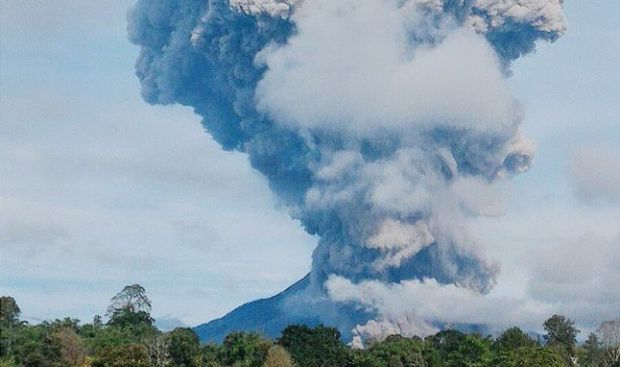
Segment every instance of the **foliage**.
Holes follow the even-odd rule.
[[[514,366],[543,367],[561,367],[566,365],[560,354],[551,349],[539,347],[526,347],[518,349],[516,353],[512,353],[512,357],[514,361]]]
[[[587,339],[582,348],[581,347],[578,354],[580,363],[583,367],[597,367],[602,365],[604,360],[604,351],[600,342],[596,334],[590,333]]]
[[[604,355],[605,355],[604,359],[604,363],[603,366],[608,367],[620,367],[620,342],[619,344],[605,348]]]
[[[154,367],[166,367],[171,365],[172,361],[170,357],[170,341],[167,335],[161,335],[157,337],[150,340],[147,344],[148,349],[151,363]]]
[[[504,331],[495,341],[492,346],[493,349],[498,352],[505,352],[518,350],[520,348],[532,347],[536,346],[536,342],[535,342],[526,334],[522,330],[517,327],[513,327]]]
[[[576,337],[579,332],[574,326],[574,322],[564,316],[558,315],[556,314],[544,322],[543,326],[546,332],[545,338],[547,345],[555,345],[563,348],[572,355],[573,354],[576,341]]]
[[[477,367],[485,366],[491,359],[491,347],[492,341],[488,338],[483,338],[478,335],[467,335],[455,330],[445,330],[427,338],[431,348],[426,357],[427,363],[431,366],[460,367]]]
[[[118,293],[112,298],[106,314],[109,318],[120,312],[129,313],[137,313],[142,312],[149,314],[151,310],[151,302],[147,296],[144,288],[138,284],[132,284],[124,287],[122,291]]]
[[[303,325],[292,325],[284,329],[278,343],[289,351],[293,359],[298,366],[311,367],[336,366],[344,366],[349,358],[349,354],[347,348],[341,343],[340,338],[341,334],[337,329],[320,325],[314,328]]]
[[[153,325],[154,321],[150,314],[144,311],[139,311],[135,312],[124,310],[118,310],[112,314],[110,320],[108,321],[108,325],[116,326],[121,327],[129,327],[133,326],[140,325],[148,327]]]
[[[19,320],[19,308],[11,297],[3,297],[3,315],[0,321],[0,367],[318,367],[601,367],[620,367],[620,346],[603,346],[595,334],[590,334],[584,344],[576,346],[577,331],[570,320],[556,314],[544,323],[547,332],[545,345],[539,345],[518,328],[509,328],[495,339],[453,330],[445,330],[424,339],[392,335],[383,340],[365,341],[366,349],[352,349],[341,341],[339,330],[321,325],[313,328],[301,325],[289,325],[275,343],[256,333],[240,332],[229,334],[221,344],[200,345],[197,335],[190,328],[178,328],[166,334],[156,329],[149,313],[137,306],[117,309],[106,325],[96,316],[90,324],[82,324],[76,319],[53,320],[31,325]]]
[[[132,343],[118,346],[105,348],[99,351],[95,356],[91,364],[92,367],[151,367],[148,350],[146,346]]]
[[[412,339],[403,337],[399,335],[392,335],[387,337],[384,341],[374,342],[370,344],[366,353],[369,357],[365,363],[378,366],[395,367],[424,367],[426,364],[424,356],[424,342],[420,339]]]
[[[82,365],[86,359],[87,351],[82,338],[77,334],[73,328],[67,327],[62,327],[55,331],[52,335],[59,347],[60,359],[67,366],[74,367],[78,367]]]
[[[168,349],[170,358],[172,361],[172,366],[179,367],[189,367],[198,366],[198,360],[197,356],[199,355],[200,345],[198,337],[191,328],[175,328],[168,336]]]
[[[0,322],[3,323],[12,324],[16,323],[19,319],[21,312],[14,298],[5,296],[1,296],[0,299]]]
[[[220,367],[224,365],[220,361],[220,356],[224,353],[220,352],[222,347],[216,344],[210,343],[204,346],[199,356],[203,367]]]
[[[289,353],[282,346],[278,345],[273,345],[269,350],[263,367],[294,367],[295,365]]]
[[[272,343],[256,333],[239,332],[230,334],[224,340],[219,359],[222,364],[227,366],[244,367],[261,367],[264,363]]]

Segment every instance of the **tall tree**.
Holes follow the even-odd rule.
[[[132,284],[124,287],[122,291],[118,293],[111,299],[111,303],[108,308],[106,316],[110,317],[116,313],[123,311],[128,312],[135,313],[142,311],[149,314],[151,310],[151,302],[147,296],[144,288],[138,284]]]
[[[576,337],[579,332],[579,330],[574,327],[574,322],[564,316],[556,314],[544,322],[543,326],[547,333],[545,336],[546,344],[562,353],[565,359],[567,364],[573,364],[573,360],[575,356]]]
[[[584,367],[598,367],[602,365],[603,359],[603,351],[602,346],[596,334],[590,333],[586,341],[583,346],[583,355],[580,362]]]
[[[0,322],[5,322],[9,324],[14,324],[18,322],[21,311],[16,302],[15,299],[9,296],[2,296],[0,299]]]
[[[18,327],[22,325],[19,319],[21,312],[13,297],[3,296],[0,299],[0,358],[10,354],[13,349],[13,344],[15,340]]]
[[[151,303],[147,296],[144,288],[138,284],[125,286],[122,291],[117,294],[112,298],[106,314],[109,319],[108,325],[124,328],[127,327],[133,328],[138,334],[149,333],[156,330],[153,326],[154,320],[150,315]]]

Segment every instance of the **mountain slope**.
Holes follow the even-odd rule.
[[[250,302],[238,307],[229,313],[222,317],[200,325],[193,328],[202,342],[221,342],[230,333],[238,331],[255,331],[272,338],[277,338],[285,327],[292,324],[304,324],[310,326],[321,324],[337,327],[343,334],[343,340],[350,340],[350,330],[357,324],[366,322],[372,315],[351,306],[333,304],[318,300],[308,300],[313,304],[302,304],[303,310],[298,309],[299,303],[293,307],[285,307],[285,302],[293,297],[302,294],[310,285],[310,273],[303,278],[282,292],[272,297]]]

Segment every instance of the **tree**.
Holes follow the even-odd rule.
[[[121,328],[134,326],[135,327],[143,326],[147,327],[151,327],[154,323],[154,319],[147,313],[143,311],[133,312],[123,310],[119,310],[113,314],[109,321],[108,320],[108,325],[113,326],[121,327]]]
[[[295,366],[291,357],[289,353],[282,346],[278,345],[273,345],[269,350],[263,367],[293,367]]]
[[[0,299],[0,357],[10,354],[12,349],[17,327],[21,325],[19,318],[21,312],[15,301],[12,297],[2,296]]]
[[[14,298],[7,296],[2,296],[0,299],[0,322],[5,323],[9,325],[13,325],[19,322],[19,318],[21,311],[16,302]]]
[[[602,365],[603,359],[603,351],[602,346],[596,334],[590,333],[582,348],[580,363],[585,367],[598,367]]]
[[[168,334],[169,354],[174,366],[177,367],[190,367],[197,366],[197,361],[200,351],[200,347],[199,338],[191,328],[176,328]]]
[[[264,364],[268,351],[272,344],[271,342],[265,339],[256,333],[238,332],[229,334],[224,340],[219,360],[226,366],[245,367],[260,367]]]
[[[296,365],[307,367],[342,366],[345,364],[349,356],[348,349],[341,343],[340,338],[341,334],[337,329],[320,325],[315,328],[311,328],[304,325],[292,325],[284,329],[278,343],[286,349],[291,355]]]
[[[37,325],[26,325],[17,329],[11,352],[11,353],[18,365],[32,367],[51,367],[61,363],[60,347],[53,337],[53,331],[60,327],[58,322],[51,324],[47,321]]]
[[[132,329],[135,337],[140,338],[151,336],[157,332],[153,325],[154,319],[150,316],[151,302],[146,295],[145,289],[137,283],[129,286],[124,287],[122,291],[117,294],[112,298],[106,314],[109,318],[108,325],[123,328],[127,328]]]
[[[224,354],[223,350],[223,346],[212,343],[207,343],[209,344],[204,345],[201,351],[200,357],[201,361],[201,367],[222,367],[221,358]]]
[[[63,327],[54,332],[53,337],[59,346],[60,357],[65,366],[81,366],[86,357],[86,348],[81,337],[71,328],[67,327]]]
[[[0,299],[0,357],[8,355],[12,352],[14,340],[16,336],[17,330],[23,324],[19,319],[21,312],[14,298],[7,296],[2,296]]]
[[[497,338],[493,344],[493,349],[498,352],[514,351],[520,348],[525,347],[532,347],[537,344],[526,334],[522,330],[517,327],[513,327],[506,330]]]
[[[166,335],[162,335],[157,337],[150,340],[148,344],[148,348],[151,361],[154,367],[168,367],[172,361],[170,357],[169,349],[170,345],[170,340]]]
[[[91,364],[92,367],[151,367],[149,360],[148,350],[146,346],[138,344],[126,344],[104,348],[95,356]]]
[[[102,318],[100,315],[95,315],[93,318],[93,322],[92,324],[94,328],[99,328],[103,325]]]
[[[371,359],[377,360],[382,365],[388,366],[405,367],[422,367],[426,365],[423,353],[424,346],[422,339],[416,339],[406,338],[399,335],[390,335],[383,341],[378,341],[370,344],[367,350],[367,354],[371,355]]]
[[[512,364],[502,365],[496,365],[496,367],[510,366],[537,367],[562,367],[566,366],[562,356],[554,350],[540,347],[526,347],[517,349],[516,353],[512,353]]]
[[[620,343],[619,343],[615,346],[608,347],[605,349],[604,366],[607,367],[620,367]]]
[[[547,333],[545,336],[546,344],[559,350],[560,352],[565,354],[565,358],[570,364],[570,360],[575,354],[576,337],[579,331],[574,326],[574,322],[564,316],[558,315],[556,314],[544,322],[543,326]]]
[[[111,299],[111,303],[108,308],[106,315],[110,317],[122,311],[132,313],[136,313],[141,311],[150,314],[151,308],[151,302],[146,295],[145,289],[140,284],[132,284],[124,287],[122,291],[118,293]]]
[[[427,355],[426,358],[429,364],[450,367],[466,367],[483,366],[491,360],[491,354],[490,350],[491,344],[491,340],[487,338],[482,338],[477,335],[467,335],[455,330],[444,330],[426,339],[432,349]]]

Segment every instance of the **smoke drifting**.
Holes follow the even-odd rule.
[[[142,49],[136,67],[145,101],[156,104],[177,103],[193,107],[207,130],[224,149],[246,152],[253,167],[267,177],[271,188],[308,233],[320,236],[313,258],[311,280],[304,297],[314,297],[318,316],[338,325],[340,317],[320,311],[341,303],[364,309],[367,323],[352,331],[359,336],[379,336],[389,331],[422,335],[432,332],[438,322],[483,322],[424,307],[424,300],[443,296],[453,300],[466,293],[478,298],[493,287],[498,266],[484,257],[467,231],[468,218],[501,213],[501,193],[496,183],[530,168],[534,146],[520,134],[521,108],[504,83],[512,61],[534,49],[536,40],[553,41],[566,30],[560,0],[210,0],[200,1],[181,0],[161,2],[139,1],[129,15],[129,38]],[[409,301],[396,311],[386,305],[396,297]]]

